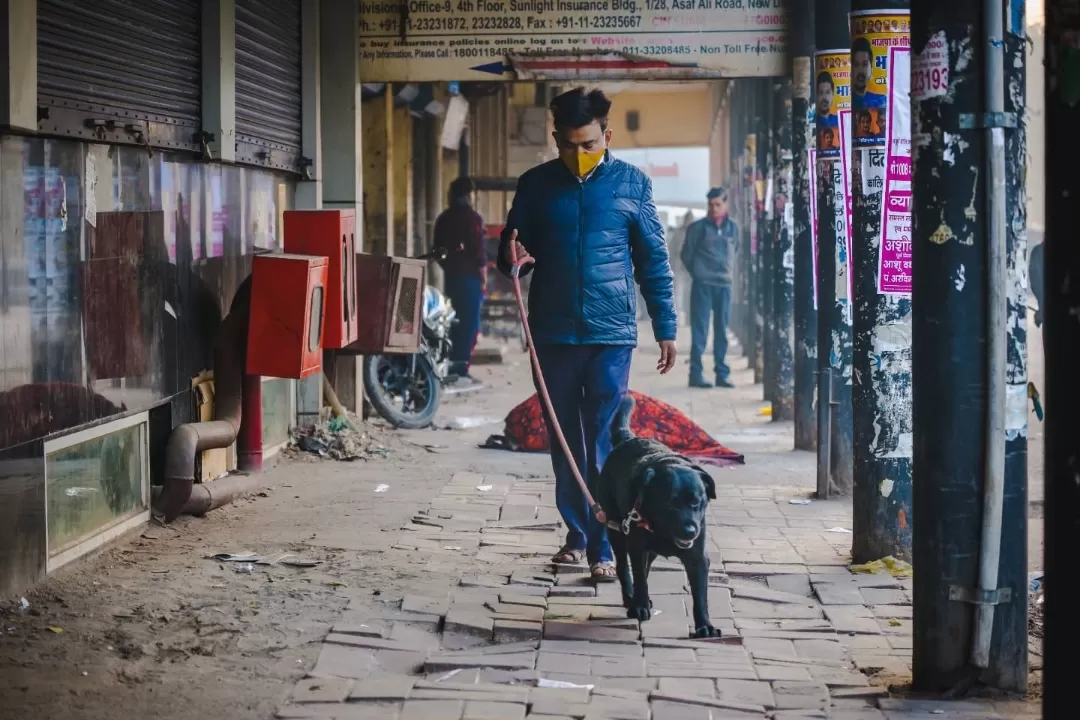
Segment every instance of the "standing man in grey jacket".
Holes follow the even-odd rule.
[[[728,343],[726,335],[731,305],[731,261],[737,244],[738,228],[728,216],[727,191],[718,186],[707,193],[708,216],[691,224],[687,229],[680,258],[692,280],[690,304],[690,322],[692,335],[689,386],[697,388],[709,388],[714,386],[704,378],[702,358],[708,339],[710,314],[713,320],[714,339],[713,343],[716,386],[727,388],[734,387],[729,378],[730,370],[725,361]]]

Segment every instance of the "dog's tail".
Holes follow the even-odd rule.
[[[613,418],[610,429],[612,442],[613,447],[635,437],[631,429],[631,418],[635,403],[634,399],[628,394],[621,402]]]

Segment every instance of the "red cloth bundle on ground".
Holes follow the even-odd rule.
[[[698,462],[722,466],[744,463],[744,457],[721,444],[679,410],[657,399],[631,391],[635,404],[631,420],[631,429],[636,436],[656,440],[666,445],[674,451]],[[530,398],[513,409],[506,418],[504,436],[491,436],[483,447],[495,448],[526,452],[549,452],[550,445],[538,395],[534,393]]]

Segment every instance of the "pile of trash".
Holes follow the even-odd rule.
[[[285,452],[294,457],[298,457],[305,454],[342,461],[368,460],[385,457],[390,453],[389,449],[369,432],[365,430],[357,430],[362,425],[353,418],[333,417],[308,427],[296,427],[291,431],[289,444]]]
[[[1029,605],[1028,632],[1030,636],[1042,639],[1044,622],[1044,598],[1043,575],[1042,571],[1029,574]]]

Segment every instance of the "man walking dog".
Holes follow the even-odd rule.
[[[557,97],[550,103],[559,158],[535,167],[520,177],[501,241],[498,263],[503,272],[510,273],[512,243],[519,259],[529,255],[536,260],[529,292],[529,321],[540,367],[547,385],[553,409],[579,469],[591,490],[611,449],[610,424],[627,391],[632,352],[637,343],[635,276],[649,313],[661,356],[656,367],[662,375],[675,366],[676,319],[672,273],[662,227],[654,204],[650,180],[641,170],[612,156],[608,149],[612,131],[606,126],[611,103],[601,91],[578,88]],[[556,503],[569,531],[564,545],[552,560],[561,564],[576,564],[585,556],[595,580],[615,581],[615,566],[605,527],[593,517],[553,431],[545,409],[556,483]]]
[[[731,262],[738,236],[737,226],[728,216],[727,194],[724,188],[714,188],[707,193],[709,215],[688,226],[680,258],[692,279],[690,304],[691,344],[689,386],[695,388],[708,388],[713,386],[704,377],[702,358],[708,340],[710,315],[713,320],[714,337],[713,342],[716,385],[725,388],[734,387],[729,379],[730,369],[726,363],[727,339],[726,335],[731,303]]]

